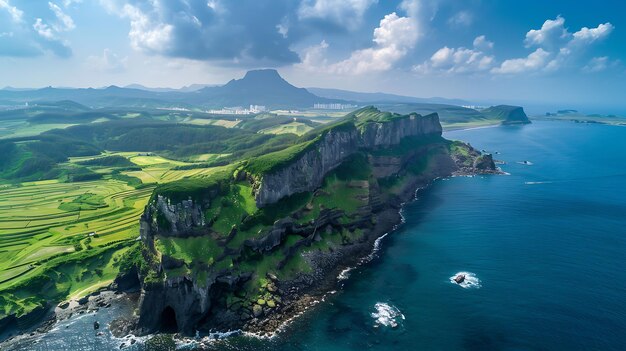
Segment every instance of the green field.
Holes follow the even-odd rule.
[[[79,164],[88,165],[89,170],[104,175],[100,180],[68,183],[57,179],[0,185],[0,303],[0,315],[14,313],[23,314],[40,305],[45,299],[54,301],[81,296],[111,283],[118,271],[119,258],[139,237],[139,219],[157,183],[165,183],[191,177],[201,178],[219,171],[225,167],[178,170],[173,168],[193,164],[169,159],[152,153],[126,152],[106,152],[98,156],[73,157],[62,166],[71,167]],[[42,277],[46,281],[58,281],[54,286],[47,286],[48,294],[35,294],[31,289],[38,289]],[[125,159],[138,170],[127,170],[123,167],[103,166],[112,160],[120,164],[119,156]],[[28,298],[29,294],[38,296],[39,300]]]
[[[303,135],[312,130],[313,128],[303,123],[297,122],[290,122],[292,123],[283,124],[263,129],[257,133],[276,134],[283,134],[290,133],[298,135]]]

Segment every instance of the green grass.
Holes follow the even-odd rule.
[[[257,157],[250,160],[246,166],[246,170],[253,174],[260,175],[281,169],[287,166],[307,152],[315,148],[319,139],[315,139],[294,145],[279,151]]]
[[[70,211],[93,210],[107,206],[104,200],[104,196],[91,193],[87,193],[80,195],[69,202],[61,202],[58,208],[64,211]]]
[[[241,222],[243,217],[254,214],[258,209],[252,192],[252,188],[248,182],[243,182],[232,185],[228,193],[213,200],[211,206],[205,213],[207,220],[213,220],[212,230],[225,235],[228,234],[233,226],[238,226]]]
[[[304,123],[296,122],[292,122],[290,123],[277,125],[259,130],[258,133],[269,134],[286,134],[291,133],[300,136],[305,134],[314,128]]]
[[[158,251],[166,255],[182,260],[187,264],[198,262],[206,263],[212,265],[218,257],[223,252],[223,248],[219,247],[214,239],[209,236],[200,236],[198,237],[181,238],[169,237],[158,237],[155,241],[155,245]]]

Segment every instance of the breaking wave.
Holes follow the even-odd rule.
[[[399,326],[401,322],[405,319],[405,316],[401,313],[399,309],[394,306],[384,303],[379,302],[374,305],[376,312],[372,312],[371,316],[375,321],[375,327],[382,326],[395,328]]]

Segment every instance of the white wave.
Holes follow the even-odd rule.
[[[371,317],[375,319],[376,326],[382,325],[383,326],[395,328],[399,326],[399,322],[405,319],[405,316],[401,313],[399,309],[394,306],[390,305],[386,303],[379,302],[374,305],[376,312],[371,313]]]
[[[533,163],[529,161],[520,161],[516,162],[516,163],[524,165],[533,165]]]
[[[481,281],[474,273],[468,272],[458,272],[449,278],[450,282],[456,285],[460,286],[465,289],[478,289],[482,287],[481,282]],[[459,275],[464,275],[465,277],[464,281],[460,283],[456,283],[455,278]]]
[[[350,276],[350,272],[356,267],[348,267],[340,272],[337,278],[339,282],[340,281],[347,280]]]

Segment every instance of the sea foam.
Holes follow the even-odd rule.
[[[405,317],[398,308],[389,304],[381,302],[375,303],[376,312],[371,313],[371,317],[375,320],[375,327],[382,326],[395,328],[398,327],[400,322],[405,319]]]

